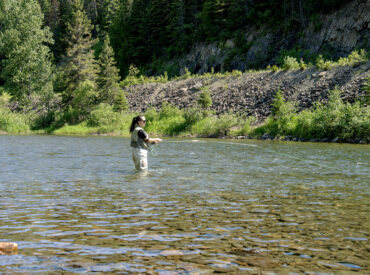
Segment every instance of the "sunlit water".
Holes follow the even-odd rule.
[[[97,273],[146,274],[210,274],[214,272],[233,274],[254,274],[260,272],[330,274],[369,273],[370,246],[369,241],[369,196],[370,146],[358,145],[220,140],[166,140],[155,147],[158,156],[149,156],[150,172],[146,176],[134,172],[128,138],[102,137],[0,136],[0,242],[15,242],[20,246],[17,254],[0,256],[0,273]]]

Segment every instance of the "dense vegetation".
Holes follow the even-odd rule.
[[[59,133],[104,133],[115,132],[125,134],[131,115],[122,87],[147,82],[166,82],[170,79],[195,77],[224,76],[231,74],[243,74],[228,66],[230,72],[216,70],[202,76],[195,75],[188,70],[168,61],[178,58],[187,53],[194,44],[216,42],[222,45],[230,38],[236,43],[229,56],[241,55],[247,52],[250,46],[245,40],[244,34],[249,28],[263,25],[268,29],[276,29],[298,33],[322,13],[332,12],[348,1],[341,0],[278,0],[169,0],[2,0],[0,4],[0,130],[10,133],[40,132]],[[325,114],[332,112],[319,105],[313,109],[297,114],[295,108],[291,108],[289,114],[279,115],[280,110],[261,127],[250,127],[254,119],[232,114],[214,116],[209,108],[212,100],[208,90],[201,93],[197,106],[187,110],[181,110],[165,104],[160,111],[148,109],[148,130],[159,134],[216,136],[223,135],[246,135],[255,136],[267,133],[276,136],[294,136],[299,138],[324,137],[337,137],[343,140],[365,139],[368,128],[368,107],[360,102],[353,105],[344,104],[336,95],[331,100],[345,118],[338,118],[339,126],[322,126],[323,118],[317,118],[319,113]],[[310,66],[316,66],[321,69],[330,69],[334,66],[352,65],[369,60],[365,50],[357,51],[334,62],[329,60],[327,56],[301,54],[299,49],[295,48],[281,53],[275,63],[267,68],[273,70],[305,69]],[[256,68],[257,64],[251,64],[250,68]],[[318,127],[326,130],[320,132]],[[180,75],[182,69],[185,73]]]

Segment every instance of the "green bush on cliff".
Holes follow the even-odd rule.
[[[349,57],[341,57],[337,62],[338,65],[341,66],[352,66],[358,63],[366,62],[368,59],[366,51],[363,49],[359,50],[352,51],[348,56]]]
[[[201,108],[205,109],[209,109],[212,105],[212,101],[211,94],[208,87],[206,86],[204,87],[202,87],[202,91],[199,95],[197,102]]]
[[[329,70],[337,66],[354,66],[354,65],[368,61],[368,58],[366,50],[362,49],[360,50],[355,50],[351,52],[348,56],[349,57],[343,57],[339,58],[339,60],[335,62],[335,61],[326,60],[322,55],[319,55],[316,60],[316,64],[317,68],[325,70]]]
[[[288,56],[287,55],[284,59],[283,65],[282,66],[284,70],[296,70],[300,68],[300,65],[296,58]]]

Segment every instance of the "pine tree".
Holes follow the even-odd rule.
[[[149,37],[148,38],[148,46],[151,55],[156,54],[160,54],[163,47],[168,45],[169,40],[169,36],[167,27],[169,23],[170,5],[170,1],[164,0],[152,0],[150,4],[148,9],[147,20],[147,28]]]
[[[110,44],[109,36],[107,34],[104,38],[102,50],[99,56],[99,70],[98,77],[97,81],[99,89],[99,102],[105,102],[112,105],[114,101],[120,90],[119,83],[120,78],[118,69],[116,67],[116,63],[114,59],[114,53],[112,48]]]
[[[113,19],[118,10],[120,5],[120,1],[118,0],[104,0],[102,7],[102,11],[100,15],[100,21],[99,19],[100,25],[100,30],[103,32],[107,32],[112,24]]]
[[[126,50],[128,51],[128,55],[127,68],[131,64],[141,65],[147,63],[152,57],[151,51],[148,39],[149,35],[148,24],[147,26],[148,18],[148,8],[149,0],[133,0],[128,24],[128,35],[127,39],[129,40],[128,48]]]
[[[133,42],[129,40],[130,35],[130,31],[129,22],[131,6],[128,0],[121,0],[120,6],[113,19],[111,25],[109,29],[109,34],[112,47],[114,50],[119,70],[122,76],[126,75],[130,64],[130,57],[133,52],[129,50],[134,48],[131,46]]]
[[[1,78],[5,82],[5,86],[14,101],[18,101],[20,107],[24,109],[27,105],[33,104],[32,108],[37,108],[36,104],[43,104],[48,108],[48,101],[52,96],[53,91],[52,80],[52,65],[50,59],[50,50],[44,43],[52,43],[51,33],[48,28],[42,28],[43,24],[43,15],[37,0],[7,0],[3,5],[4,12],[1,19],[0,40],[0,54],[3,58],[1,66]]]
[[[65,57],[63,58],[59,83],[59,88],[62,95],[62,100],[65,108],[72,107],[77,114],[76,121],[87,115],[96,101],[96,83],[98,68],[96,60],[94,58],[92,47],[95,42],[91,37],[92,26],[86,14],[83,10],[82,0],[76,0],[73,6],[73,9],[70,20],[66,25],[66,31],[68,39],[66,42],[68,46]]]
[[[128,104],[127,99],[123,90],[120,90],[118,94],[115,99],[113,106],[113,110],[116,112],[120,112],[128,110]]]
[[[171,46],[171,50],[170,54],[173,55],[185,53],[187,49],[186,41],[185,26],[185,5],[184,0],[173,0],[170,6],[169,17],[169,21],[167,27],[168,38],[168,42]]]

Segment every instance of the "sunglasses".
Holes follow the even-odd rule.
[[[145,123],[146,123],[146,120],[139,120],[141,121]]]

